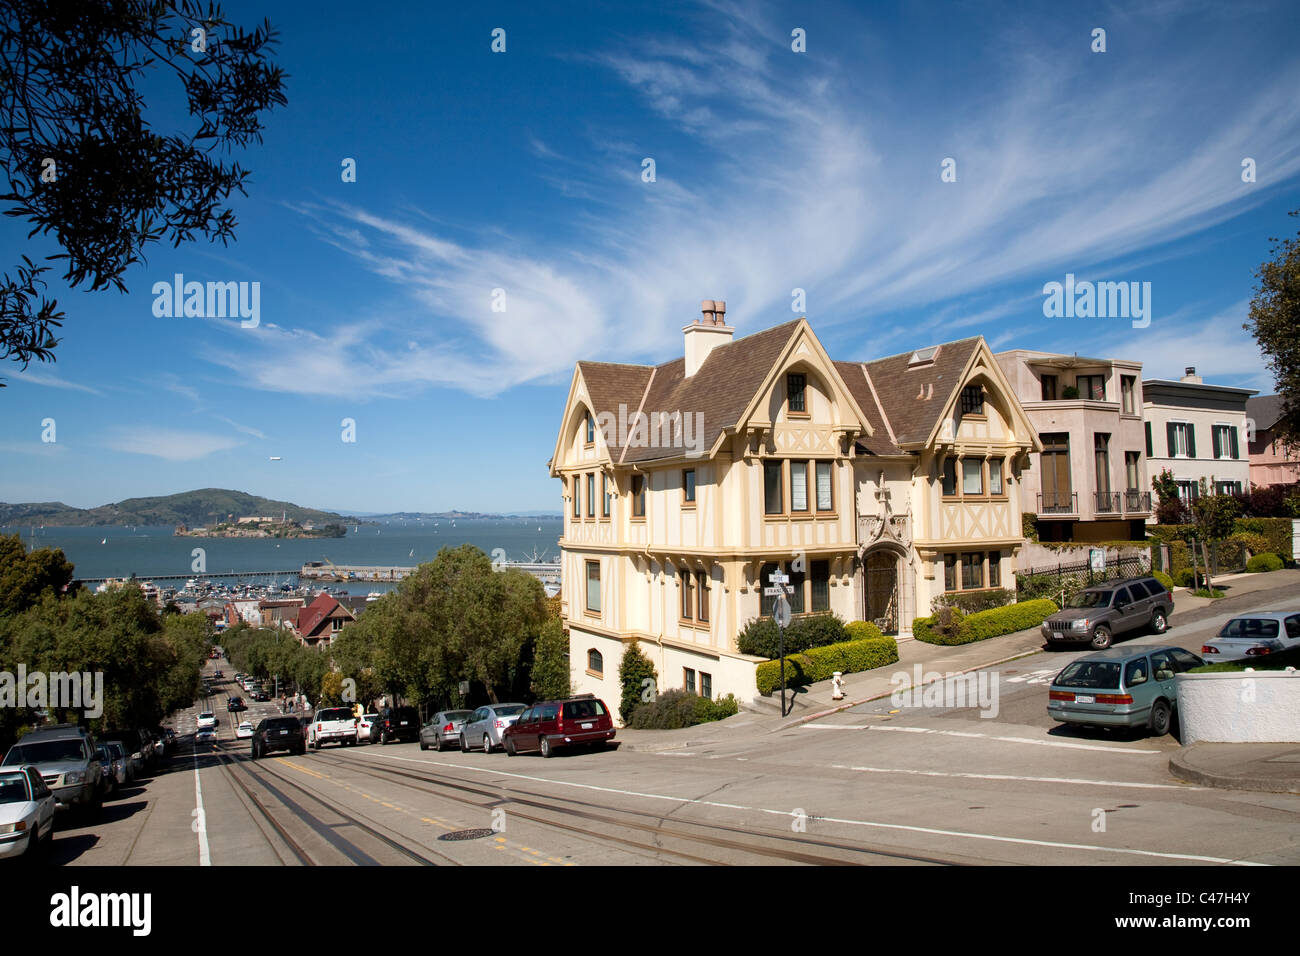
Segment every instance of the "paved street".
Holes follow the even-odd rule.
[[[220,694],[175,721],[189,728],[198,709],[212,709],[220,719],[218,743],[194,746],[188,736],[166,770],[106,805],[102,823],[70,826],[56,834],[53,861],[75,865],[519,864],[530,865],[776,863],[1011,864],[1293,864],[1300,863],[1299,796],[1204,789],[1180,783],[1167,770],[1177,739],[1058,727],[1045,716],[1046,682],[1081,650],[1041,652],[996,668],[997,716],[982,717],[978,707],[893,706],[885,699],[775,732],[752,714],[735,717],[727,741],[651,752],[625,750],[556,757],[421,752],[416,744],[338,748],[251,761]],[[1172,629],[1164,639],[1196,651],[1228,614],[1215,614]],[[277,712],[273,704],[250,704],[249,721]],[[1300,608],[1298,596],[1275,606]]]

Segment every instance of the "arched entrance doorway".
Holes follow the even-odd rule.
[[[865,598],[864,619],[875,624],[885,634],[897,634],[899,629],[900,609],[899,568],[900,556],[891,550],[877,549],[866,556],[864,564],[865,576]]]

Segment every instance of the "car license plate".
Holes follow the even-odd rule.
[[[404,720],[400,722],[400,726],[407,726],[409,722]]]
[[[1095,697],[1090,695],[1076,695],[1075,702],[1089,704],[1095,703]]]
[[[288,733],[287,729],[281,729],[279,732],[280,735],[287,735]]]
[[[582,729],[591,729],[595,724],[588,722],[581,724]]]

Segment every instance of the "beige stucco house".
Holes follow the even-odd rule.
[[[1036,514],[1038,537],[1044,541],[1072,541],[1145,540],[1145,521],[1153,512],[1145,449],[1141,363],[1127,360],[1091,358],[1029,350],[1009,350],[995,356],[1037,432],[1044,450],[1034,454],[1023,483],[1025,510]]]
[[[575,369],[549,470],[564,485],[563,598],[575,689],[618,700],[618,666],[626,644],[636,640],[655,663],[661,689],[683,688],[711,696],[734,692],[742,701],[755,697],[754,659],[737,653],[736,636],[748,620],[772,610],[763,588],[778,567],[791,575],[794,613],[832,610],[846,620],[874,620],[887,632],[908,636],[913,617],[929,613],[931,598],[944,591],[1012,587],[1021,537],[1021,475],[1031,453],[1040,450],[1034,429],[983,338],[971,338],[864,363],[832,361],[804,318],[738,339],[726,322],[725,303],[705,300],[701,317],[685,327],[683,356],[655,367],[580,361]]]

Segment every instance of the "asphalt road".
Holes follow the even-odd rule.
[[[188,735],[164,771],[106,804],[101,822],[65,821],[55,838],[51,862],[78,865],[512,864],[538,866],[609,864],[1172,864],[1300,864],[1300,796],[1202,789],[1174,781],[1166,767],[1177,738],[1059,727],[1046,716],[1046,682],[1082,649],[1033,655],[987,672],[997,691],[997,709],[922,700],[903,707],[880,701],[781,732],[659,753],[615,751],[555,757],[422,752],[416,744],[366,745],[250,760],[247,741],[236,741],[222,693],[208,704],[220,721],[218,742],[195,746]],[[1160,639],[1197,651],[1226,613],[1178,625]],[[273,704],[252,705],[247,720],[277,712]],[[192,728],[192,712],[177,716],[177,728]],[[1280,606],[1300,609],[1299,597]]]

